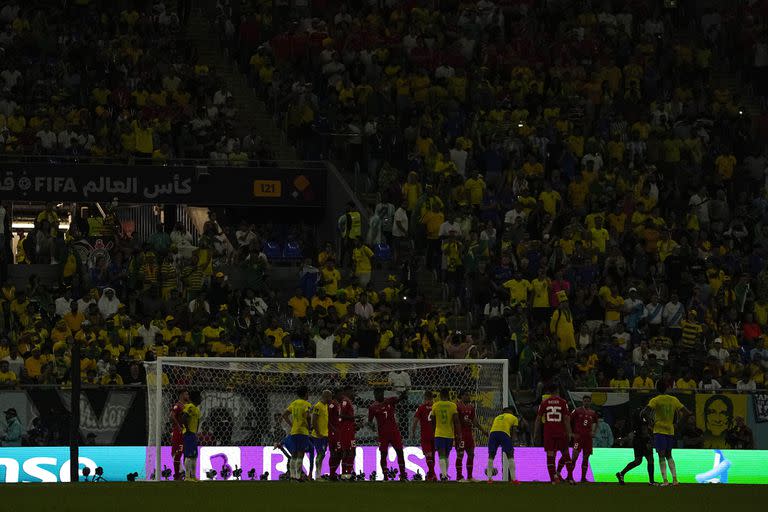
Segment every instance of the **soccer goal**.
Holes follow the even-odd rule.
[[[159,357],[156,362],[146,363],[148,398],[148,444],[145,470],[147,479],[162,480],[170,478],[173,461],[170,447],[171,429],[170,412],[182,390],[200,393],[201,418],[198,435],[199,449],[197,476],[205,480],[251,479],[278,480],[286,473],[289,454],[281,444],[288,432],[280,417],[300,386],[307,386],[310,393],[309,401],[315,404],[324,389],[334,390],[347,385],[353,388],[357,431],[356,436],[355,473],[369,475],[376,472],[380,478],[377,432],[368,425],[368,407],[373,401],[373,389],[384,388],[387,396],[404,396],[396,406],[397,423],[404,441],[408,476],[417,479],[425,475],[426,469],[419,442],[419,433],[412,437],[411,422],[425,391],[450,390],[452,400],[462,391],[468,391],[475,408],[478,421],[487,431],[495,416],[509,403],[508,360],[436,360],[195,358]],[[488,459],[481,456],[488,439],[479,429],[475,429],[477,478],[485,478],[480,472]],[[455,469],[455,452],[449,461]],[[390,448],[390,457],[394,465],[395,455]]]

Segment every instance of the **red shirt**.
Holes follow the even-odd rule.
[[[432,402],[427,403],[423,403],[418,407],[414,417],[419,420],[420,428],[420,437],[422,441],[434,439],[434,430],[435,428],[434,419],[431,413],[432,411]]]
[[[172,437],[176,438],[180,438],[182,435],[182,412],[184,407],[184,403],[178,402],[171,408],[171,415],[175,421],[172,424]]]
[[[354,418],[354,407],[352,401],[345,397],[340,401],[339,412],[340,416],[345,416],[349,417]],[[339,423],[341,430],[346,432],[355,431],[355,423],[354,419],[349,419],[341,417],[339,419]]]
[[[329,436],[334,435],[338,429],[340,421],[339,412],[339,403],[335,400],[331,400],[328,405],[328,430]]]
[[[397,397],[390,397],[381,402],[376,401],[369,407],[368,418],[369,423],[374,418],[376,419],[379,437],[385,437],[397,431],[398,428],[395,416],[395,406],[399,400]]]
[[[571,415],[571,426],[576,437],[592,437],[592,430],[598,419],[596,412],[588,408],[580,407],[575,409]]]
[[[544,436],[549,437],[566,437],[566,431],[565,422],[570,420],[570,415],[567,402],[563,398],[554,396],[548,398],[541,403],[537,413],[542,419],[544,424]]]
[[[462,433],[471,435],[473,430],[473,426],[475,417],[475,408],[472,404],[466,403],[458,403],[457,406],[458,413],[462,431]]]

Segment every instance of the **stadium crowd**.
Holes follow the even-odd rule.
[[[684,11],[691,2],[667,9],[664,2],[551,2],[485,1],[442,3],[390,2],[368,6],[316,1],[299,21],[261,9],[220,3],[214,22],[264,98],[284,112],[290,137],[306,157],[334,156],[348,169],[359,167],[381,198],[367,216],[351,207],[339,217],[340,246],[305,243],[295,291],[287,301],[268,285],[270,233],[252,225],[222,226],[212,217],[197,240],[181,226],[162,226],[142,242],[120,238],[108,219],[75,219],[66,237],[58,232],[59,217],[47,207],[15,256],[19,263],[53,263],[61,269],[59,286],[49,290],[34,279],[22,290],[4,282],[1,291],[0,385],[69,383],[71,346],[82,347],[82,376],[87,386],[145,384],[142,362],[160,355],[269,357],[508,358],[522,388],[539,389],[556,380],[564,390],[586,387],[650,389],[660,379],[680,390],[764,389],[768,364],[768,201],[766,194],[768,116],[747,117],[739,95],[712,78],[723,66],[766,101],[765,2],[734,2],[706,12]],[[75,7],[47,17],[38,9],[10,1],[0,12],[6,27],[0,38],[5,53],[0,110],[4,154],[87,155],[107,160],[146,156],[163,163],[175,156],[244,162],[229,123],[234,115],[230,94],[218,88],[215,70],[196,64],[195,52],[177,42],[184,25],[158,1],[147,11],[98,11]],[[435,272],[458,301],[457,312],[434,307],[416,277],[426,270]],[[82,261],[75,242],[91,234],[116,238],[110,256]],[[449,316],[456,313],[472,318],[471,330],[450,328]],[[348,144],[330,146],[327,133],[346,133]],[[256,133],[250,137],[245,160],[258,151]]]
[[[20,2],[12,0],[5,3],[0,14],[0,47],[3,57],[0,73],[0,156],[16,161],[31,156],[46,157],[54,163],[64,157],[84,162],[127,162],[163,164],[184,158],[217,164],[245,165],[251,160],[269,157],[270,153],[256,133],[239,138],[235,127],[237,112],[231,92],[221,82],[214,68],[200,63],[194,46],[184,40],[184,27],[189,15],[188,2],[145,2],[146,8],[135,8],[136,2],[116,2],[108,5],[94,2]]]

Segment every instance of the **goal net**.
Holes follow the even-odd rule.
[[[411,434],[411,422],[426,390],[436,392],[443,388],[450,389],[452,400],[463,390],[469,391],[479,424],[487,431],[494,418],[508,402],[508,362],[504,360],[422,360],[183,358],[161,357],[155,362],[146,363],[148,398],[148,440],[145,478],[158,480],[172,478],[173,461],[170,447],[171,427],[170,412],[182,389],[201,393],[197,478],[223,480],[236,478],[238,469],[242,472],[241,479],[279,479],[287,472],[287,453],[279,444],[288,433],[279,416],[294,399],[298,386],[307,386],[310,392],[309,401],[315,405],[324,389],[334,390],[349,384],[354,390],[354,403],[357,422],[355,472],[369,475],[375,471],[381,479],[376,430],[368,425],[368,407],[373,401],[373,389],[383,387],[387,396],[395,396],[407,391],[407,397],[398,403],[396,409],[397,420],[405,447],[406,467],[410,477],[426,475],[426,465],[420,448],[418,427],[414,438]],[[486,437],[479,429],[475,429],[475,478],[485,478],[483,471],[487,462]],[[449,476],[455,475],[455,452],[451,455]],[[396,467],[394,450],[390,449],[391,467]],[[305,458],[305,469],[309,467],[309,459]]]

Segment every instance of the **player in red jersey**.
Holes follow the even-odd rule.
[[[543,443],[547,458],[547,467],[552,483],[556,483],[561,479],[556,472],[555,458],[558,451],[566,466],[571,465],[568,450],[569,441],[572,437],[570,422],[570,415],[567,402],[559,396],[557,386],[553,385],[548,389],[549,397],[543,400],[538,410],[535,422],[534,433],[534,439],[539,439],[542,422],[544,427]]]
[[[329,474],[331,479],[334,480],[337,478],[337,470],[341,460],[341,452],[339,442],[340,414],[340,409],[341,391],[336,390],[334,397],[328,404],[328,443],[330,455],[329,458]]]
[[[368,421],[373,429],[373,418],[376,420],[379,441],[380,461],[381,468],[385,480],[388,480],[388,463],[387,459],[388,449],[391,444],[397,455],[400,477],[401,480],[407,480],[402,438],[395,415],[395,406],[401,399],[405,399],[408,394],[404,393],[399,397],[384,397],[384,390],[381,388],[375,388],[374,394],[375,401],[369,406]]]
[[[473,473],[475,442],[474,437],[473,428],[477,428],[487,435],[487,431],[480,425],[476,418],[475,408],[471,401],[469,390],[463,390],[460,394],[457,403],[458,414],[461,427],[461,439],[457,447],[456,470],[457,476],[457,480],[463,480],[462,466],[464,459],[464,453],[466,453],[466,470],[467,480],[474,481]]]
[[[593,450],[593,437],[595,433],[598,419],[597,413],[590,408],[591,404],[591,395],[583,395],[581,407],[575,409],[571,415],[571,424],[574,437],[573,451],[571,460],[571,464],[568,469],[568,476],[569,480],[573,480],[573,470],[578,460],[580,454],[582,455],[581,470],[581,482],[587,482],[588,462]]]
[[[342,479],[351,479],[354,468],[354,460],[356,447],[355,440],[356,427],[354,407],[353,403],[354,397],[354,393],[351,386],[345,386],[342,390],[339,408],[339,429],[337,441],[337,447],[340,452],[341,459],[342,475]]]
[[[172,425],[171,444],[171,449],[173,458],[174,476],[174,480],[181,480],[180,470],[181,459],[183,452],[183,426],[182,415],[184,407],[190,401],[189,392],[183,389],[179,394],[177,403],[171,408],[170,417]]]
[[[420,425],[420,443],[426,462],[428,470],[426,477],[428,481],[436,481],[435,466],[435,436],[434,438],[435,424],[432,412],[433,395],[431,391],[425,391],[423,402],[417,409],[412,422],[411,433],[412,438],[416,436],[416,426]]]

